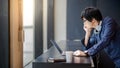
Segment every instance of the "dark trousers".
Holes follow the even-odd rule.
[[[114,63],[110,58],[104,51],[104,50],[98,53],[98,54],[93,57],[93,61],[94,61],[95,68],[116,68]],[[120,68],[119,66],[118,68]]]

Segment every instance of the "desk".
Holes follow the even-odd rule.
[[[57,59],[65,59],[65,56],[62,56],[56,48],[57,47],[52,46],[49,50],[48,48],[48,51],[45,53],[41,55],[36,59],[33,61],[33,68],[81,68],[79,67],[84,68],[92,68],[91,65],[93,65],[93,62],[90,62],[93,60],[89,57],[72,57],[75,58],[72,60],[74,61],[70,63],[62,62],[56,62],[52,63],[47,61],[47,60],[49,57]],[[61,41],[59,44],[59,46],[63,49],[65,49],[69,47],[73,47],[73,51],[74,49],[84,49],[84,48],[80,42],[81,41]],[[79,45],[79,48],[78,47]]]

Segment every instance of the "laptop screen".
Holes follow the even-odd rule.
[[[58,45],[54,40],[50,40],[50,41],[52,44],[52,45],[56,47],[59,52],[63,55],[65,55],[65,52],[68,51],[73,51],[80,50],[84,50],[84,48],[81,43],[80,41],[74,42],[76,41],[63,42],[61,42],[65,44],[60,45],[62,44],[60,44]],[[62,47],[58,46],[61,45],[61,46]]]
[[[60,48],[54,40],[50,40],[50,41],[52,44],[53,45],[54,45],[62,55],[63,52],[61,48]]]

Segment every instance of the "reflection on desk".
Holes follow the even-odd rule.
[[[89,57],[72,57],[74,58],[73,62],[76,63],[86,63],[84,64],[89,63],[90,63],[90,59],[87,58]]]
[[[94,64],[90,61],[93,60],[89,57],[75,57],[74,55],[73,60],[74,61],[70,63],[66,63],[65,60],[65,56],[62,56],[57,49],[53,46],[49,49],[47,49],[49,50],[45,53],[41,55],[36,59],[34,60],[33,64],[33,68],[81,68],[79,67],[84,68],[92,68],[92,66],[90,65]],[[78,49],[74,47],[80,46],[79,50],[80,49],[82,49],[83,48],[81,43],[79,42],[81,41],[74,41],[76,42],[72,41],[61,41],[59,44],[59,46],[63,49],[67,49],[65,47],[75,46],[73,47],[76,49]],[[60,62],[56,62],[52,63],[54,62],[50,63],[52,62],[48,62],[48,58],[52,58],[57,60],[57,59],[61,60],[59,59],[64,60]]]

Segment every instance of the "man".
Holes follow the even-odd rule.
[[[84,27],[83,27],[85,31],[86,32],[85,37],[82,42],[86,47],[86,50],[84,51],[78,50],[74,52],[74,55],[77,56],[85,56],[89,55],[90,56],[94,56],[102,50],[104,50],[111,59],[115,64],[116,68],[120,68],[120,30],[118,25],[112,18],[108,17],[105,17],[103,20],[101,12],[100,13],[99,9],[93,7],[89,7],[82,11],[81,16],[82,19],[84,23]]]

